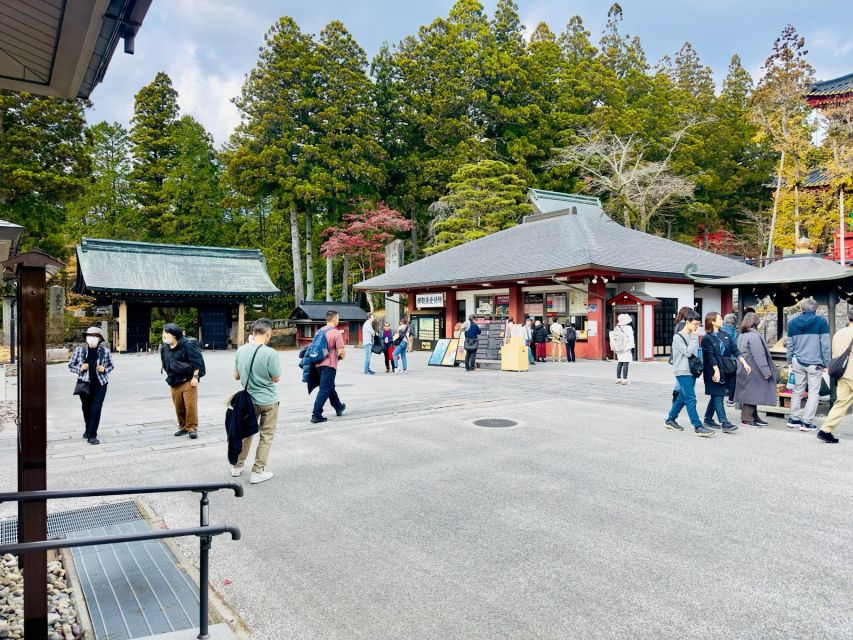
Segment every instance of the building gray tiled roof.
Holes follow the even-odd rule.
[[[363,321],[367,319],[367,312],[355,303],[350,303],[319,301],[304,301],[291,313],[290,319],[296,321],[302,320],[321,321],[325,321],[326,312],[331,309],[337,310],[341,321],[347,322],[352,321]]]
[[[77,248],[78,271],[77,290],[96,293],[161,294],[231,296],[262,296],[280,293],[269,278],[264,259],[260,251],[252,249],[232,249],[146,243],[84,238]]]
[[[361,282],[355,287],[367,290],[389,290],[453,285],[468,282],[484,282],[554,275],[592,266],[627,274],[683,278],[687,265],[697,265],[693,275],[707,277],[725,277],[745,273],[753,268],[741,262],[660,237],[627,228],[608,218],[595,198],[531,190],[531,202],[540,213],[528,216],[522,224],[424,258],[393,271]]]

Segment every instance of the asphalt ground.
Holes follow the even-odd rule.
[[[292,352],[284,352],[279,427],[268,468],[277,474],[270,482],[246,487],[244,499],[214,493],[211,521],[235,523],[244,531],[242,541],[214,540],[210,582],[260,639],[427,638],[431,639],[608,638],[688,639],[853,638],[853,418],[845,420],[838,445],[826,445],[771,418],[771,427],[702,439],[662,427],[673,381],[667,364],[631,364],[631,386],[613,385],[615,363],[540,364],[525,373],[427,367],[425,354],[412,354],[408,374],[388,375],[374,356],[375,377],[361,375],[362,352],[353,349],[339,371],[339,390],[348,412],[319,426],[308,423],[311,405]],[[208,374],[200,389],[200,439],[175,438],[171,402],[155,356],[117,355],[97,447],[86,445],[72,377],[62,365],[49,367],[49,488],[230,480],[223,425],[224,398],[238,386],[230,377],[233,354],[207,353]],[[197,524],[198,495],[149,496],[145,501],[171,528]],[[0,487],[15,488],[15,432],[9,425],[0,434]],[[516,420],[512,428],[480,428],[472,422],[483,417]],[[194,542],[180,543],[191,559],[198,555]],[[51,509],[77,507],[80,503],[55,503]]]

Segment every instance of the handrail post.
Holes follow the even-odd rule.
[[[199,631],[198,640],[205,640],[209,639],[208,596],[209,568],[209,554],[212,538],[208,535],[199,536],[200,554],[199,607]],[[200,503],[200,527],[209,527],[209,499],[207,491],[202,491]]]

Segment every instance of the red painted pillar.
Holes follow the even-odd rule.
[[[597,335],[588,337],[588,343],[587,358],[595,360],[604,360],[606,352],[605,346],[606,342],[606,324],[605,320],[607,311],[606,306],[606,287],[600,278],[596,284],[591,282],[588,286],[590,307],[595,304],[595,312],[591,307],[588,316],[588,323],[593,322],[597,323]]]
[[[406,307],[407,311],[406,315],[411,318],[413,312],[417,309],[416,304],[416,296],[415,292],[407,292],[407,305]]]
[[[723,316],[732,313],[733,307],[733,290],[728,288],[721,290],[721,312]]]
[[[509,291],[509,315],[516,324],[523,323],[524,318],[523,307],[523,295],[521,286],[517,285],[510,285],[508,289]]]
[[[456,321],[457,303],[455,290],[449,289],[444,293],[445,301],[445,338],[453,338],[453,332]]]

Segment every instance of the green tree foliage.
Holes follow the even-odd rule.
[[[145,86],[136,94],[130,139],[132,144],[133,164],[131,179],[135,198],[139,206],[138,220],[134,222],[139,229],[139,235],[148,239],[162,239],[168,237],[171,226],[171,214],[169,204],[162,191],[165,182],[175,156],[175,128],[178,116],[177,94],[168,75],[160,71],[151,83]]]
[[[220,184],[221,169],[211,136],[197,120],[190,116],[184,116],[175,123],[172,132],[174,151],[162,190],[162,198],[167,203],[168,211],[162,215],[160,226],[163,235],[169,242],[213,246],[229,246],[235,242],[234,225],[223,204],[223,194]]]
[[[0,217],[27,228],[21,242],[25,248],[36,247],[60,257],[65,255],[64,239],[65,205],[82,192],[90,164],[85,145],[83,109],[85,105],[81,100],[68,101],[13,92],[0,91]]]
[[[129,178],[132,168],[130,157],[130,141],[128,131],[119,123],[100,122],[86,130],[86,150],[91,162],[91,177],[86,181],[82,195],[69,204],[67,230],[71,241],[75,242],[82,236],[136,240],[142,239],[140,228],[127,223],[134,218],[134,200]]]
[[[462,166],[452,177],[448,185],[448,193],[441,198],[437,207],[439,213],[433,224],[433,236],[426,253],[435,253],[516,225],[524,215],[532,212],[532,207],[527,202],[527,184],[510,165],[496,160],[485,160]]]

